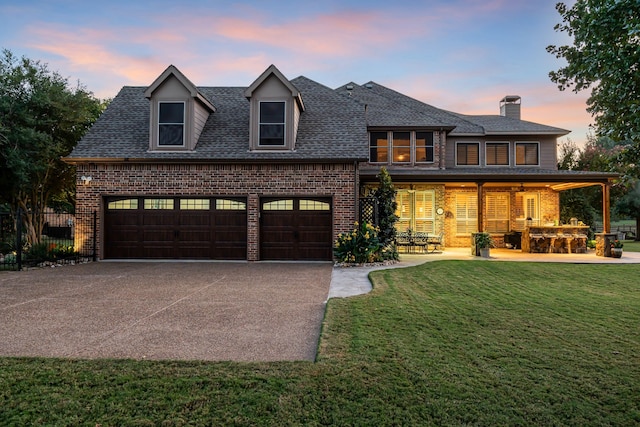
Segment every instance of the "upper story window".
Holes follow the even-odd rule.
[[[260,102],[259,123],[259,146],[285,146],[285,102],[276,102],[271,101],[267,102]]]
[[[515,147],[516,161],[516,165],[521,166],[525,165],[534,166],[539,166],[539,142],[516,142]]]
[[[458,142],[456,145],[456,165],[461,166],[479,166],[479,142],[465,143]]]
[[[370,132],[370,161],[374,163],[387,163],[388,161],[389,148],[387,132]]]
[[[433,163],[434,159],[434,137],[433,132],[425,131],[370,131],[369,157],[370,163],[394,163],[398,164],[409,163]]]
[[[393,163],[411,163],[411,132],[392,132],[393,156]]]
[[[486,165],[493,166],[509,166],[509,142],[487,142],[485,148],[485,159]]]
[[[185,102],[159,102],[158,135],[158,146],[184,146],[185,122]]]
[[[415,152],[416,156],[415,161],[420,162],[430,163],[434,162],[434,137],[433,132],[416,132],[415,141]]]

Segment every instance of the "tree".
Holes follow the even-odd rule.
[[[566,60],[567,65],[549,74],[552,81],[557,84],[560,90],[571,89],[575,92],[591,89],[591,94],[587,102],[588,110],[595,118],[596,132],[597,136],[607,136],[616,141],[630,140],[636,144],[640,143],[640,2],[636,0],[577,0],[573,6],[569,7],[564,3],[557,3],[556,8],[562,17],[562,22],[554,27],[556,31],[564,32],[573,38],[573,45],[548,46],[546,51]]]
[[[627,216],[636,220],[636,229],[635,240],[640,241],[640,180],[637,180],[632,189],[619,199],[614,207],[614,212],[619,215]]]
[[[29,243],[38,243],[44,226],[42,213],[54,197],[63,195],[75,186],[75,169],[62,161],[62,157],[68,155],[84,133],[98,117],[102,110],[102,104],[79,84],[71,88],[68,81],[55,72],[50,72],[45,64],[23,57],[18,59],[8,50],[3,50],[0,59],[0,190],[0,203],[5,202],[15,211],[19,207],[25,214],[23,218]]]
[[[377,200],[378,210],[378,223],[380,230],[378,236],[381,246],[386,247],[395,241],[396,232],[395,228],[395,224],[398,218],[395,212],[397,208],[396,193],[391,177],[384,166],[378,175],[379,183],[379,187],[374,191],[373,196]]]

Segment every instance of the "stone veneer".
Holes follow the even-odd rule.
[[[333,241],[342,232],[350,231],[356,218],[355,184],[358,178],[354,163],[322,164],[315,163],[303,164],[237,164],[105,163],[77,164],[77,212],[89,212],[94,210],[98,212],[96,244],[98,259],[102,258],[102,237],[103,201],[105,196],[139,196],[146,195],[181,196],[238,196],[247,197],[248,232],[247,259],[251,261],[259,260],[259,198],[266,196],[300,196],[333,197]],[[90,235],[91,230],[77,230],[76,246],[88,250],[93,242],[83,236]],[[86,185],[81,181],[81,176],[91,176],[91,181]]]

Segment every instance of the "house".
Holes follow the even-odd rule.
[[[489,230],[499,241],[506,232],[523,229],[526,221],[541,223],[559,218],[559,191],[593,185],[603,186],[605,218],[608,225],[608,189],[614,174],[562,171],[556,168],[556,140],[569,131],[521,120],[521,98],[509,95],[501,100],[499,116],[468,116],[439,109],[372,82],[362,85],[350,83],[334,90],[305,77],[289,80],[272,64],[248,87],[199,87],[171,65],[148,87],[124,87],[66,160],[77,167],[77,212],[97,211],[96,242],[83,241],[83,232],[76,232],[77,246],[95,244],[99,259],[214,259],[265,260],[332,260],[332,244],[340,233],[351,230],[358,217],[359,200],[375,187],[380,167],[387,167],[398,190],[398,228],[442,234],[446,247],[469,247],[471,231]]]

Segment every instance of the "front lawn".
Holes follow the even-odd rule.
[[[640,284],[640,265],[581,265],[466,261],[439,261],[412,268],[373,272],[375,290],[366,296],[329,300],[317,363],[218,363],[123,361],[80,361],[49,359],[0,358],[0,425],[14,425],[364,425],[637,425],[640,421]]]

